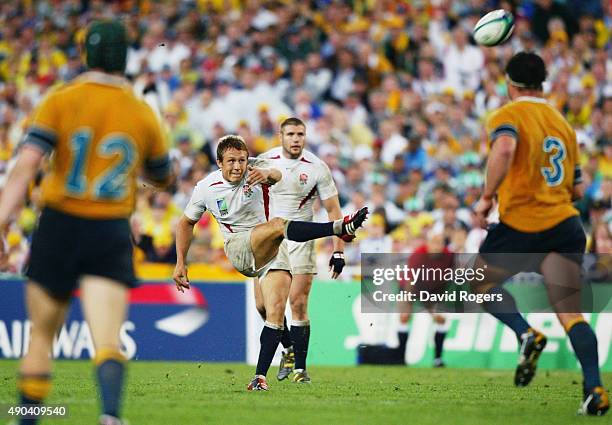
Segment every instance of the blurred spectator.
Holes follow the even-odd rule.
[[[597,147],[601,152],[599,156],[598,168],[602,176],[606,178],[612,178],[612,114],[608,114],[604,117],[601,135],[597,141]]]
[[[166,234],[153,237],[145,234],[141,236],[136,246],[143,251],[145,261],[155,263],[159,263],[176,264],[176,256],[175,243],[173,238]]]
[[[382,149],[381,154],[381,159],[383,164],[390,167],[396,155],[400,154],[405,150],[408,145],[408,141],[400,133],[395,121],[389,119],[383,122],[382,122],[380,130],[381,142]]]
[[[460,93],[466,90],[476,90],[480,84],[480,71],[484,64],[484,57],[481,49],[468,43],[468,34],[465,28],[458,24],[452,33],[452,41],[450,45],[442,48],[443,52],[443,59],[445,78],[445,85]]]
[[[417,135],[413,135],[415,136],[410,137],[407,149],[403,159],[404,171],[417,170],[423,171],[427,169],[428,161],[428,156],[425,150],[422,145],[422,139]]]
[[[386,233],[386,225],[385,218],[382,214],[375,213],[369,220],[363,232],[367,235],[359,240],[360,252],[365,253],[389,253],[393,252],[392,238]]]
[[[535,0],[535,7],[531,21],[533,31],[540,42],[544,43],[549,40],[549,22],[552,18],[556,17],[561,19],[565,25],[566,29],[570,36],[573,36],[577,31],[577,23],[574,16],[566,6],[562,2],[554,0]]]
[[[387,197],[385,191],[385,186],[378,184],[374,184],[371,188],[371,193],[370,197],[371,201],[369,210],[378,212],[382,216],[384,217],[388,225],[387,231],[394,228],[405,219],[405,212]]]

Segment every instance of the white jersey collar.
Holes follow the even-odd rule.
[[[129,88],[130,84],[128,80],[122,76],[114,75],[97,71],[89,71],[84,73],[77,77],[77,81],[82,82],[91,82],[105,85],[116,86],[123,88]]]
[[[282,158],[289,161],[294,161],[299,162],[303,157],[304,159],[304,151],[303,149],[301,155],[297,158],[289,158],[284,155],[284,151],[281,146],[280,156]]]
[[[515,102],[523,101],[537,103],[547,104],[548,102],[545,98],[532,96],[521,96],[517,98],[516,97]]]

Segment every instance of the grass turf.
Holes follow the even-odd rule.
[[[482,424],[607,424],[611,417],[589,418],[575,416],[580,399],[581,377],[577,372],[541,371],[529,387],[519,389],[512,385],[512,371],[452,369],[428,369],[397,367],[313,367],[309,370],[314,382],[310,385],[270,380],[271,391],[248,393],[246,387],[254,368],[241,364],[212,364],[157,362],[132,362],[129,367],[128,385],[124,413],[131,425],[226,424],[262,423],[267,425],[306,424],[441,424],[465,425]],[[49,425],[96,424],[99,409],[92,377],[91,363],[83,361],[60,361],[56,362],[54,388],[48,404],[66,404],[69,410],[69,419],[48,419],[40,423]],[[14,404],[16,362],[4,360],[0,362],[0,405]],[[603,376],[605,382],[612,382],[612,372]],[[274,378],[277,368],[272,367],[269,376]]]

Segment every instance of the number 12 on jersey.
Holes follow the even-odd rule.
[[[93,198],[103,200],[120,200],[126,196],[127,183],[126,178],[128,172],[135,162],[134,146],[127,137],[117,134],[112,134],[105,137],[98,145],[95,153],[96,157],[91,158],[91,148],[92,134],[88,129],[82,129],[73,134],[70,145],[72,152],[72,161],[66,183],[67,192],[81,197],[89,189],[89,184],[93,183]],[[94,177],[92,182],[88,181],[87,171],[87,163],[97,158],[108,158],[119,157],[113,164],[99,175]]]

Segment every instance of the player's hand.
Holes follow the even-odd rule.
[[[489,197],[482,196],[479,200],[474,209],[476,216],[477,221],[481,228],[487,229],[488,225],[487,218],[493,206],[493,199]]]
[[[345,265],[344,253],[340,251],[334,251],[329,261],[329,270],[331,274],[332,279],[336,279],[341,273]]]
[[[266,169],[254,167],[252,166],[248,166],[248,173],[246,182],[250,185],[254,185],[258,184],[267,183],[269,180],[270,171]]]
[[[187,267],[183,264],[177,263],[173,275],[173,279],[176,285],[177,290],[184,293],[184,289],[190,289],[190,283],[187,274]]]

